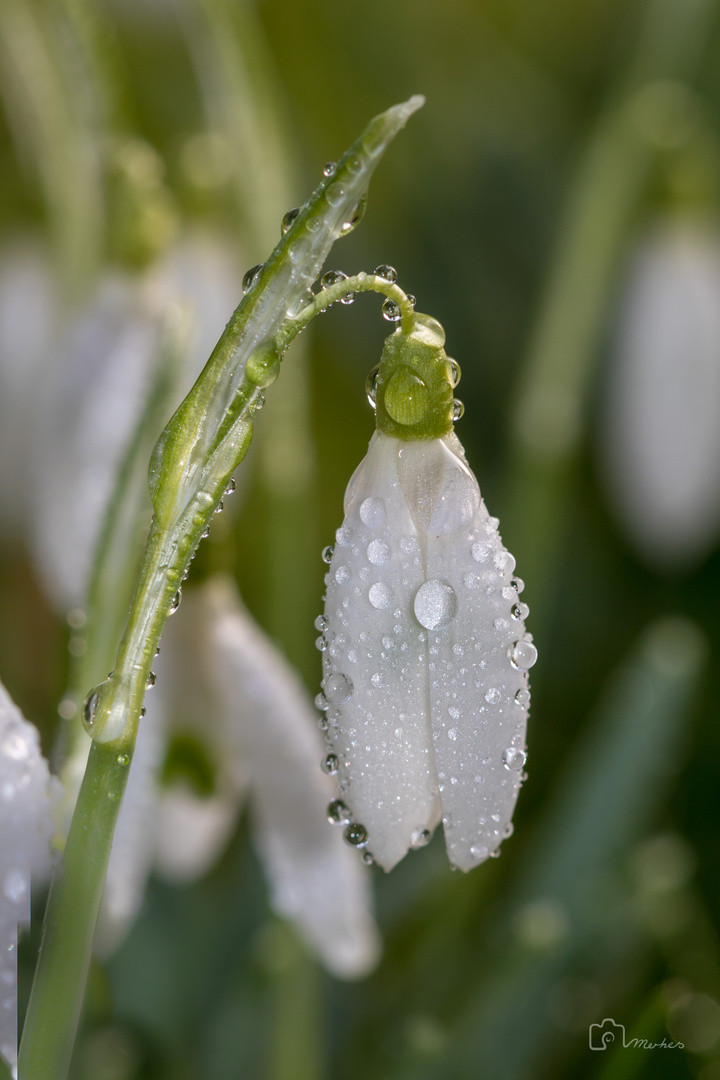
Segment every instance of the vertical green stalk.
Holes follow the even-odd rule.
[[[502,529],[528,579],[534,611],[544,604],[554,579],[554,567],[569,501],[567,495],[581,439],[586,402],[615,278],[655,160],[674,114],[680,111],[688,90],[676,80],[692,77],[701,54],[708,22],[716,5],[713,0],[648,0],[640,41],[630,69],[615,88],[579,163],[523,370],[512,420],[513,440]]]

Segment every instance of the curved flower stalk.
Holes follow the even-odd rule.
[[[716,542],[720,528],[720,241],[717,225],[682,219],[666,221],[646,236],[633,261],[624,296],[604,415],[602,455],[611,499],[630,538],[647,561],[661,569],[681,568],[702,558]]]
[[[529,608],[518,598],[524,584],[514,575],[515,561],[502,545],[497,519],[489,516],[452,425],[463,409],[452,397],[460,369],[444,352],[444,331],[435,320],[416,314],[408,331],[401,326],[386,342],[380,366],[370,375],[369,392],[375,404],[377,428],[366,456],[351,479],[345,497],[345,518],[329,558],[325,614],[318,619],[324,674],[318,705],[325,711],[328,746],[325,768],[338,776],[339,798],[329,805],[330,821],[344,825],[347,842],[368,850],[365,858],[389,870],[412,848],[425,845],[442,819],[451,864],[467,871],[497,853],[502,839],[511,833],[511,819],[522,777],[529,691],[527,673],[537,654],[523,624]]]
[[[47,875],[50,867],[50,843],[53,834],[52,807],[58,793],[59,783],[50,777],[47,763],[41,754],[37,730],[25,720],[0,682],[0,1059],[5,1060],[16,1078],[17,1046],[17,932],[19,924],[28,925],[30,921],[30,876]]]

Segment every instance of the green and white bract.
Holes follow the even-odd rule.
[[[502,545],[496,518],[490,517],[452,426],[452,391],[456,369],[444,354],[438,323],[427,333],[431,321],[420,315],[415,335],[392,335],[376,379],[378,426],[366,456],[349,483],[345,500],[345,519],[338,533],[328,572],[325,614],[321,622],[324,678],[318,703],[327,716],[328,768],[338,774],[339,800],[329,808],[330,819],[347,825],[347,841],[367,848],[375,862],[388,871],[413,847],[423,846],[442,819],[451,863],[466,871],[493,855],[511,830],[511,819],[522,778],[529,693],[527,670],[536,660],[536,650],[523,625],[528,609],[519,596],[524,584],[514,576],[515,561]],[[390,395],[396,386],[411,387],[416,401],[441,403],[410,419],[436,436],[408,438],[388,433],[387,414],[408,415]],[[449,397],[432,384],[436,374],[447,380]]]

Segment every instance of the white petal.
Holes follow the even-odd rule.
[[[188,785],[175,783],[159,792],[155,815],[156,868],[159,874],[167,880],[179,884],[191,882],[205,875],[218,860],[229,841],[237,821],[241,799],[234,792],[201,796]]]
[[[345,519],[339,531],[327,580],[326,614],[330,647],[323,653],[324,692],[328,700],[329,743],[339,761],[339,796],[351,808],[354,821],[366,827],[371,855],[386,871],[392,868],[414,843],[421,844],[441,818],[430,732],[426,634],[413,615],[412,599],[425,579],[417,528],[401,488],[398,473],[402,453],[415,451],[408,443],[375,434],[366,457],[349,484]],[[426,492],[417,491],[415,514],[421,514]],[[344,701],[343,678],[353,689]],[[378,544],[386,555],[383,562],[374,553]]]
[[[622,309],[605,411],[603,452],[611,495],[624,524],[640,551],[653,563],[679,566],[703,556],[716,539],[720,528],[720,239],[716,225],[702,228],[686,225],[664,226],[647,237],[633,262]]]
[[[364,871],[326,820],[326,807],[333,794],[333,784],[321,772],[322,744],[309,698],[294,672],[244,611],[231,582],[217,578],[205,586],[194,608],[196,619],[206,627],[201,639],[204,661],[227,726],[226,739],[246,759],[258,849],[271,883],[273,906],[282,916],[293,919],[330,971],[342,977],[355,977],[367,972],[377,961],[380,941],[371,915],[369,882]]]
[[[52,807],[58,796],[58,783],[50,777],[46,761],[41,755],[37,730],[24,719],[0,682],[0,995],[0,1055],[13,1069],[17,1060],[17,927],[30,921],[30,883],[32,874],[47,874],[50,867],[50,842],[53,834]]]
[[[434,631],[428,631],[430,696],[434,747],[446,840],[451,863],[467,871],[496,851],[509,830],[525,760],[525,734],[527,715],[527,668],[534,662],[536,651],[524,629],[522,602],[513,586],[515,561],[503,547],[496,521],[489,516],[473,475],[468,470],[459,440],[453,434],[442,441],[447,451],[445,478],[438,501],[438,513],[449,522],[448,506],[455,506],[457,522],[474,502],[476,509],[471,519],[453,529],[430,529],[427,540],[427,578],[453,590],[457,612]],[[468,475],[477,495],[474,501],[469,494]]]
[[[142,411],[156,352],[158,326],[143,307],[137,282],[116,275],[102,281],[93,300],[62,337],[38,395],[34,436],[34,546],[41,577],[52,600],[62,612],[84,603],[93,553],[122,456]]]
[[[378,863],[388,870],[412,847],[425,843],[442,814],[450,860],[465,871],[495,852],[509,828],[525,756],[527,673],[536,653],[523,625],[525,610],[512,583],[513,560],[502,546],[495,519],[490,519],[456,436],[411,443],[376,434],[347,491],[345,520],[339,532],[326,582],[327,647],[323,655],[324,692],[328,700],[329,740],[339,760],[340,796],[368,832],[368,848]]]

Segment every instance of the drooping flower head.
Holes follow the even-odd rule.
[[[460,367],[445,354],[443,327],[427,316],[416,314],[410,333],[401,327],[387,339],[380,365],[369,377],[369,394],[376,407],[376,428],[367,454],[349,482],[345,497],[345,519],[330,550],[325,612],[318,621],[324,673],[318,703],[326,717],[328,748],[325,769],[338,775],[339,798],[329,805],[329,818],[344,826],[347,841],[368,850],[365,856],[389,871],[412,847],[424,846],[442,820],[451,864],[467,871],[495,853],[512,828],[511,819],[522,778],[529,693],[527,672],[538,654],[523,624],[529,610],[519,597],[524,583],[514,575],[515,561],[502,545],[497,520],[489,515],[452,425],[463,409],[453,397]]]

